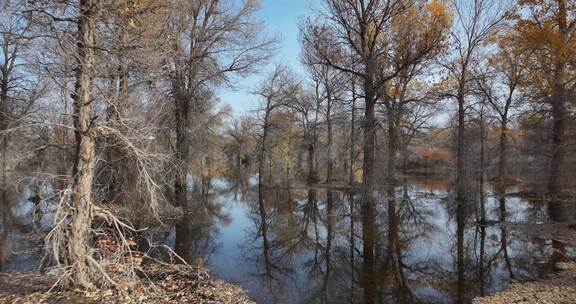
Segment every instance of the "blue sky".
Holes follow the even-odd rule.
[[[260,19],[264,21],[268,32],[280,36],[281,40],[278,50],[278,54],[272,59],[271,64],[276,63],[282,63],[292,68],[296,71],[303,71],[299,59],[300,51],[300,47],[298,39],[298,28],[299,18],[310,13],[312,7],[316,7],[320,4],[320,0],[261,0],[261,9],[257,15]],[[249,94],[251,89],[255,87],[262,78],[263,75],[255,75],[240,81],[236,85],[236,90],[226,89],[220,90],[219,95],[222,103],[229,104],[232,108],[236,116],[241,115],[254,108],[258,98]]]

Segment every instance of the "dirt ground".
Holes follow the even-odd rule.
[[[572,262],[568,263],[562,263],[557,266],[562,270],[546,276],[536,281],[531,282],[513,283],[504,291],[491,296],[474,299],[472,304],[502,304],[507,303],[534,304],[572,304],[576,303],[576,263]]]
[[[168,274],[153,282],[154,288],[146,283],[130,288],[129,292],[115,289],[101,290],[94,292],[82,292],[78,290],[56,291],[50,289],[56,281],[54,277],[30,273],[0,273],[0,304],[34,304],[39,303],[76,304],[85,303],[89,304],[104,303],[131,303],[142,304],[195,303],[222,304],[254,304],[240,287],[218,280],[207,278],[200,281],[191,281],[173,274]],[[155,289],[161,292],[150,292]]]

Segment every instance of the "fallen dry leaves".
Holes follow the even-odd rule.
[[[186,267],[182,266],[180,270],[177,265],[170,268],[169,272],[159,266],[146,270],[146,276],[150,279],[144,279],[129,286],[118,288],[93,291],[70,290],[62,291],[49,291],[56,278],[41,274],[25,273],[0,273],[0,303],[20,304],[53,303],[69,304],[84,303],[90,304],[103,303],[119,304],[128,303],[142,304],[195,303],[220,304],[253,304],[242,288],[216,279],[210,278],[205,270]]]

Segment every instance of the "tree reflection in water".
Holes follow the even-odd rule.
[[[567,252],[554,241],[551,246],[506,224],[512,222],[541,222],[546,220],[547,213],[540,212],[541,206],[516,198],[510,198],[489,189],[478,195],[477,204],[472,200],[453,206],[446,188],[442,189],[439,182],[433,182],[431,188],[423,187],[427,183],[405,182],[389,185],[379,191],[375,206],[360,205],[353,193],[329,189],[309,188],[247,187],[241,195],[239,207],[245,210],[251,225],[246,231],[238,255],[233,255],[237,261],[239,274],[229,275],[222,268],[216,273],[227,278],[234,278],[246,287],[256,300],[264,303],[468,303],[473,297],[499,291],[511,279],[530,279],[540,275],[538,265],[544,260],[555,259],[553,252]],[[554,205],[550,205],[550,217],[554,216]]]
[[[510,224],[519,223],[557,222],[571,223],[576,217],[574,207],[565,203],[532,202],[505,195],[505,191],[485,189],[464,204],[451,202],[447,184],[442,181],[411,180],[382,186],[375,196],[375,205],[362,205],[354,192],[315,188],[286,188],[259,186],[247,173],[230,173],[227,180],[207,180],[192,192],[190,222],[184,227],[187,232],[175,243],[187,249],[186,259],[193,262],[206,261],[216,276],[242,285],[258,303],[467,303],[475,296],[492,293],[502,289],[510,279],[532,279],[544,273],[543,262],[552,266],[572,251],[570,246],[557,240],[541,240]],[[6,226],[11,210],[1,210],[2,225]],[[6,248],[8,239],[5,227],[1,227],[2,248]]]

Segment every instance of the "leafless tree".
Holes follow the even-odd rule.
[[[510,121],[512,118],[514,109],[518,107],[522,97],[520,87],[526,72],[522,64],[525,57],[519,49],[505,42],[507,37],[503,36],[497,53],[491,56],[486,64],[486,70],[476,72],[479,76],[477,82],[482,95],[496,114],[496,118],[499,123],[499,152],[498,177],[500,186],[506,185],[507,173],[508,129]],[[501,193],[505,188],[500,188]]]
[[[479,56],[482,51],[482,43],[491,38],[502,23],[506,6],[505,2],[486,0],[476,0],[472,1],[453,1],[456,22],[450,36],[454,51],[449,54],[449,58],[442,58],[441,63],[448,75],[449,84],[445,96],[456,100],[458,105],[457,153],[457,175],[456,198],[459,202],[466,200],[466,188],[465,139],[465,126],[466,110],[468,106],[467,100],[470,96],[476,77],[473,71],[473,66],[479,62]]]
[[[270,57],[274,44],[274,39],[270,39],[263,34],[262,24],[253,17],[259,5],[253,1],[248,1],[238,4],[233,1],[203,0],[201,1],[175,1],[167,23],[171,42],[164,55],[169,78],[171,96],[174,101],[174,128],[176,136],[175,149],[177,167],[174,184],[174,192],[176,205],[184,210],[185,215],[188,205],[188,168],[190,148],[191,116],[201,102],[211,93],[215,85],[233,85],[232,75],[247,75]]]
[[[30,123],[30,116],[35,110],[40,98],[46,93],[46,82],[35,74],[33,63],[29,60],[32,44],[32,37],[30,31],[30,24],[23,12],[23,6],[20,1],[4,1],[0,6],[1,11],[0,17],[0,145],[1,163],[0,167],[1,173],[0,182],[1,194],[0,198],[4,203],[8,203],[7,183],[8,177],[19,162],[15,162],[14,158],[10,159],[10,146],[15,146],[11,142],[11,137],[20,130],[22,126]]]

